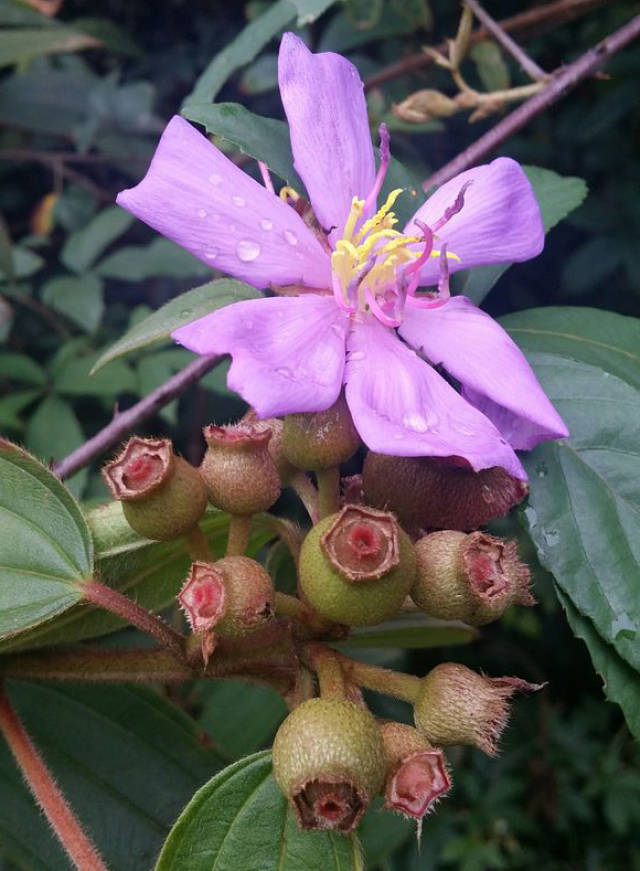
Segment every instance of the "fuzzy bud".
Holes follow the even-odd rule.
[[[191,530],[205,511],[207,502],[206,490],[197,470],[184,460],[174,454],[171,441],[167,439],[146,439],[135,436],[129,440],[119,455],[102,469],[102,475],[114,499],[122,501],[124,514],[131,527],[142,536],[156,540],[171,540],[177,538]]]
[[[216,635],[220,638],[238,638],[254,633],[272,618],[275,612],[275,593],[272,580],[264,568],[253,559],[243,556],[227,556],[213,563],[194,563],[192,567],[190,577],[196,574],[201,577],[208,577],[224,589],[224,609],[215,625]]]
[[[383,784],[385,768],[384,748],[376,721],[371,713],[347,700],[314,698],[301,704],[287,717],[277,732],[273,746],[273,769],[278,785],[290,802],[302,829],[331,829],[346,833],[353,831]]]
[[[356,505],[347,505],[339,512],[323,520],[309,532],[302,545],[299,570],[300,588],[312,606],[325,618],[352,626],[373,625],[391,617],[399,610],[415,578],[415,557],[411,542],[391,514]]]
[[[508,701],[515,692],[531,692],[540,689],[543,685],[532,684],[520,679],[511,677],[490,678],[475,672],[460,664],[444,663],[434,668],[423,680],[414,708],[415,727],[430,741],[438,745],[462,744],[475,746],[489,755],[496,755],[498,742],[508,720]]]
[[[398,722],[389,722],[381,725],[380,730],[385,749],[386,763],[386,774],[384,790],[385,804],[386,809],[398,811],[406,816],[420,820],[433,806],[436,800],[450,790],[451,782],[442,750],[434,747],[413,727]]]
[[[208,447],[200,468],[200,472],[205,483],[211,503],[220,509],[236,515],[251,515],[268,509],[280,496],[280,477],[268,448],[272,433],[270,429],[250,422],[241,422],[235,425],[227,426],[209,425],[202,430]]]
[[[506,513],[528,495],[528,485],[498,466],[475,473],[463,460],[456,458],[395,457],[368,452],[363,469],[363,483],[366,503],[394,512],[402,525],[411,536],[418,537],[433,529],[473,530]]]
[[[317,471],[337,466],[349,459],[356,451],[361,443],[343,394],[330,408],[320,412],[294,414],[285,416],[282,440],[283,453],[293,465],[301,469]]]
[[[255,411],[251,410],[246,413],[242,419],[242,423],[249,423],[253,425],[258,429],[264,429],[271,432],[271,437],[268,443],[268,450],[278,471],[282,484],[286,485],[299,471],[286,457],[283,450],[282,444],[284,421],[278,418],[268,418],[262,419],[258,418]]]
[[[226,591],[223,579],[220,573],[215,570],[214,566],[208,563],[196,562],[191,565],[188,576],[178,596],[179,603],[186,615],[191,629],[195,633],[200,633],[211,629],[224,617],[226,606]]]
[[[436,90],[430,89],[422,89],[410,95],[400,103],[392,105],[392,113],[400,120],[411,123],[422,123],[439,118],[448,117],[458,112],[460,107],[455,100]]]
[[[461,620],[471,625],[481,626],[498,619],[511,604],[534,605],[535,601],[529,591],[530,573],[528,568],[519,561],[516,542],[506,540],[481,532],[465,533],[448,530],[432,533],[419,540],[415,546],[417,566],[416,580],[409,594],[417,606],[432,616],[445,620]]]

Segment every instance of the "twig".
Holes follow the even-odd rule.
[[[471,9],[475,16],[484,26],[495,39],[520,65],[524,72],[535,81],[546,79],[546,73],[508,34],[499,23],[492,18],[476,0],[464,0],[466,6]]]
[[[61,478],[66,478],[90,463],[97,457],[114,446],[128,433],[141,423],[179,395],[186,388],[220,363],[222,358],[213,356],[203,356],[196,359],[130,408],[117,414],[112,421],[94,436],[53,466],[53,471]]]
[[[558,23],[565,23],[581,16],[602,4],[607,0],[556,0],[556,1],[515,15],[497,22],[504,32],[516,32],[545,27]],[[420,52],[409,55],[403,59],[385,67],[365,80],[366,91],[397,77],[434,64],[433,56]],[[483,41],[491,34],[483,25],[471,35],[470,44]],[[448,49],[445,41],[437,47],[437,51],[443,53]]]
[[[426,192],[442,184],[476,163],[489,152],[528,123],[537,115],[559,100],[586,78],[594,73],[613,55],[631,42],[640,35],[640,15],[637,15],[621,28],[584,53],[575,61],[554,75],[545,89],[521,105],[447,164],[423,182],[422,187]]]

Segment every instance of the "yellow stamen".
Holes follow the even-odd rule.
[[[297,202],[300,198],[300,196],[295,189],[289,186],[284,186],[280,189],[279,194],[280,197],[286,204],[290,198],[293,202]]]
[[[384,204],[376,213],[373,217],[367,220],[357,234],[355,241],[358,242],[368,233],[379,224],[382,223],[392,208],[399,195],[404,191],[400,188],[392,191],[388,196]],[[395,216],[392,212],[389,217],[393,224],[397,223]]]

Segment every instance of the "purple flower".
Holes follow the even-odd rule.
[[[449,297],[448,273],[476,265],[527,260],[542,251],[544,232],[537,202],[520,165],[505,157],[464,172],[438,189],[400,231],[392,204],[403,191],[394,191],[379,209],[377,201],[389,160],[388,132],[381,125],[381,165],[376,172],[362,83],[352,63],[333,53],[312,54],[296,36],[284,34],[279,53],[279,88],[289,123],[296,169],[305,183],[313,214],[296,192],[284,187],[279,197],[245,174],[181,117],[174,117],[166,128],[146,177],[134,188],[120,192],[117,203],[212,266],[261,288],[271,287],[279,296],[231,304],[173,332],[174,339],[199,354],[231,354],[228,382],[263,417],[324,410],[334,402],[345,384],[346,399],[361,438],[374,451],[403,456],[462,456],[476,470],[499,465],[518,478],[527,477],[513,449],[529,449],[541,441],[568,436],[565,425],[545,395],[521,352],[499,325],[464,297]],[[460,394],[432,366],[440,365],[462,385]],[[437,291],[419,292],[418,287],[437,285]]]

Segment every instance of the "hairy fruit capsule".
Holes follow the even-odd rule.
[[[414,706],[414,718],[417,729],[430,741],[438,745],[462,744],[475,746],[489,755],[495,755],[499,739],[506,725],[509,713],[508,701],[515,692],[531,692],[540,689],[543,685],[532,684],[518,678],[510,677],[490,678],[475,672],[460,664],[444,663],[436,667],[422,679],[421,687]]]
[[[282,438],[282,447],[284,454],[293,465],[301,469],[317,471],[337,466],[351,458],[361,443],[344,396],[340,395],[337,401],[329,408],[321,412],[292,414],[285,417]]]
[[[442,750],[433,746],[413,727],[398,722],[386,722],[380,728],[385,750],[386,768],[384,795],[386,809],[400,812],[404,815],[419,820],[432,809],[436,801],[451,789],[451,781]]]
[[[301,590],[312,606],[325,618],[352,626],[374,625],[394,615],[402,604],[415,578],[415,556],[411,542],[391,514],[356,505],[347,505],[339,512],[323,520],[309,532],[303,543],[300,556],[299,577]]]
[[[273,746],[273,769],[278,785],[291,804],[302,829],[332,829],[346,833],[354,830],[383,784],[385,769],[385,755],[381,736],[375,719],[370,712],[347,700],[314,698],[301,704],[284,721],[277,732]]]
[[[511,604],[534,605],[535,601],[529,591],[530,573],[527,567],[519,561],[516,542],[502,539],[481,532],[465,533],[448,530],[431,533],[415,543],[417,568],[415,581],[409,594],[417,606],[432,616],[446,620],[461,620],[471,625],[481,626],[498,619]]]
[[[171,441],[167,439],[146,439],[135,436],[131,438],[118,456],[103,467],[102,475],[114,499],[122,501],[123,512],[130,526],[142,536],[155,540],[171,540],[182,536],[193,528],[206,509],[207,499],[206,490],[197,470],[184,460],[174,454]]]

